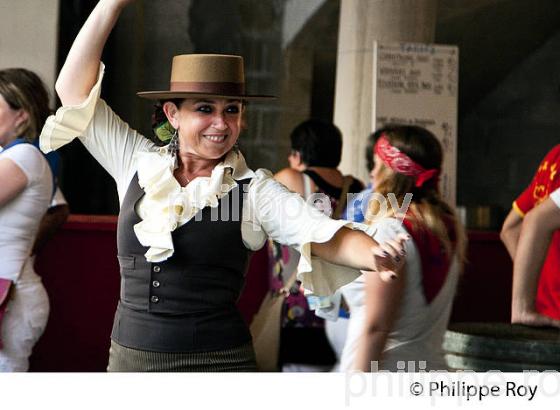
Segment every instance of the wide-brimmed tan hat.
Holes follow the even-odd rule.
[[[171,77],[169,90],[161,91],[152,91],[138,92],[137,95],[143,98],[152,99],[195,98],[202,97],[225,98],[232,98],[246,100],[262,100],[275,99],[275,96],[265,95],[252,95],[246,94],[245,88],[244,65],[242,57],[233,55],[207,54],[188,54],[175,56],[172,62]]]

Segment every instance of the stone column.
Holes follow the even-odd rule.
[[[341,130],[344,136],[343,154],[340,168],[345,173],[350,173],[365,181],[369,180],[364,152],[368,134],[372,132],[373,106],[372,80],[373,76],[373,49],[375,40],[389,42],[411,42],[434,43],[437,6],[437,0],[341,0],[337,64],[334,122]]]
[[[57,35],[59,16],[59,0],[21,0],[17,1],[0,1],[0,69],[15,67],[22,67],[33,71],[38,74],[45,83],[51,95],[51,106],[54,106],[54,88],[56,69]]]

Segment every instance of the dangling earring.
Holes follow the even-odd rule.
[[[240,142],[236,141],[233,146],[232,149],[235,153],[239,153],[240,152],[239,143]]]
[[[168,152],[172,155],[176,155],[179,149],[178,130],[179,129],[175,129],[168,146]]]

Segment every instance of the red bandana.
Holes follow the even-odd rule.
[[[416,179],[415,187],[420,187],[427,181],[439,175],[439,169],[433,169],[427,170],[413,160],[407,155],[403,153],[397,148],[392,146],[384,134],[382,134],[375,146],[375,152],[388,167],[398,173],[417,178]]]

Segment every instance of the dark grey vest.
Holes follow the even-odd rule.
[[[113,326],[112,339],[123,346],[144,350],[168,352],[197,352],[231,348],[252,340],[249,331],[236,307],[236,302],[242,289],[250,252],[243,244],[241,234],[241,212],[243,204],[243,188],[250,180],[238,181],[238,186],[221,199],[218,208],[205,207],[195,218],[172,232],[174,255],[162,263],[148,263],[144,256],[147,248],[141,245],[134,233],[133,226],[141,221],[134,208],[144,194],[136,174],[128,187],[119,215],[117,236],[118,256],[121,272],[121,297]]]

